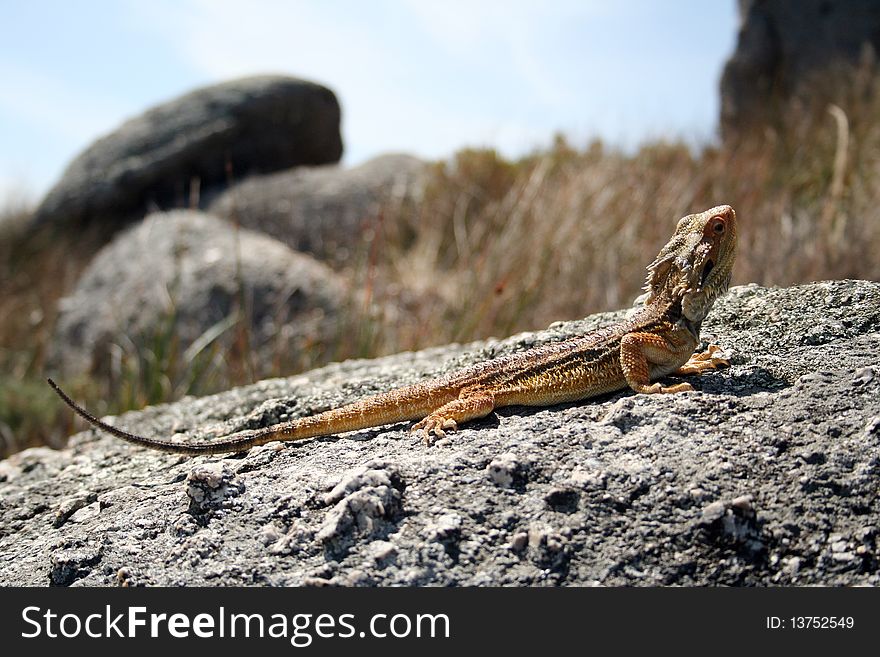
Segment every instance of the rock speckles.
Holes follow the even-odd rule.
[[[50,560],[49,583],[54,586],[68,586],[89,574],[94,566],[101,561],[101,549],[93,544],[74,541],[55,551],[51,555]]]
[[[194,467],[188,476],[186,482],[186,493],[190,500],[189,512],[195,516],[200,516],[208,512],[222,508],[230,499],[239,495],[244,491],[244,483],[234,475],[227,465],[221,462],[202,463]]]
[[[380,460],[370,462],[348,474],[322,499],[323,503],[333,505],[317,535],[317,539],[335,551],[345,550],[354,537],[375,536],[388,526],[402,512],[402,495],[405,485],[398,471],[391,465]]]
[[[512,488],[523,485],[525,481],[527,464],[515,454],[511,453],[504,453],[493,459],[489,464],[486,469],[489,479],[498,486],[504,488]]]

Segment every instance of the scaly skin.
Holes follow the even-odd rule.
[[[729,364],[713,344],[706,353],[695,354],[700,327],[716,298],[728,288],[736,250],[736,217],[732,207],[724,205],[681,218],[671,239],[648,268],[646,304],[629,319],[600,331],[469,366],[437,379],[379,394],[315,415],[198,444],[187,444],[135,435],[102,422],[72,401],[50,378],[49,384],[76,413],[98,428],[132,443],[175,453],[202,454],[240,451],[273,441],[291,441],[369,428],[405,421],[419,420],[411,429],[423,432],[427,439],[455,430],[459,424],[488,415],[496,408],[513,405],[546,406],[590,398],[629,387],[638,393],[675,393],[694,389],[687,383],[665,386],[655,381],[669,374],[695,374]]]

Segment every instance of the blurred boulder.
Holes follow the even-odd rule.
[[[183,210],[153,215],[119,235],[99,252],[80,278],[72,293],[59,302],[59,313],[50,358],[51,367],[67,377],[107,371],[111,365],[114,349],[130,354],[175,343],[179,352],[198,350],[198,345],[230,347],[240,327],[247,329],[247,343],[258,376],[273,373],[273,363],[296,361],[298,351],[317,353],[337,338],[339,313],[347,298],[346,287],[337,274],[307,255],[296,253],[272,238],[246,230],[237,230],[224,220],[200,212]]]
[[[57,224],[77,226],[97,220],[114,229],[133,216],[142,216],[148,209],[196,206],[205,195],[226,185],[228,179],[300,166],[338,162],[342,152],[339,103],[332,91],[318,84],[283,76],[249,77],[202,88],[148,110],[92,144],[69,165],[59,182],[51,189],[34,214],[36,225]]]
[[[816,83],[817,75],[825,72],[856,67],[873,61],[880,46],[880,3],[874,0],[739,0],[739,10],[741,22],[736,49],[724,68],[721,84],[721,127],[725,139],[742,129],[764,124],[779,117],[785,101],[793,97],[809,98],[822,91]]]
[[[238,221],[243,226],[266,233],[297,250],[311,253],[323,260],[344,261],[352,249],[364,243],[365,237],[373,227],[383,204],[392,199],[404,201],[420,195],[427,168],[426,162],[412,156],[401,154],[387,154],[375,158],[357,167],[347,169],[336,166],[305,167],[244,180],[219,196],[209,207],[212,213]]]

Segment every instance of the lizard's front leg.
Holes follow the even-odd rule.
[[[494,397],[488,392],[467,392],[458,398],[442,406],[413,426],[410,431],[424,431],[425,442],[429,442],[432,433],[440,438],[445,437],[447,431],[455,431],[460,423],[483,417],[489,414],[494,408]]]
[[[685,382],[669,386],[663,386],[659,383],[650,383],[650,365],[668,366],[668,371],[676,370],[676,366],[687,360],[688,356],[693,353],[694,345],[693,340],[676,340],[676,336],[672,335],[668,338],[649,332],[635,332],[624,335],[621,340],[620,351],[620,360],[624,376],[628,385],[637,393],[674,393],[694,390],[692,386]]]

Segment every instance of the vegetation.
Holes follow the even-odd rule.
[[[880,97],[863,87],[837,96],[833,105],[790,108],[783,123],[722,146],[708,145],[698,152],[681,143],[651,142],[630,155],[596,142],[578,149],[559,136],[550,147],[513,162],[490,150],[465,150],[433,166],[422,197],[416,201],[390,198],[370,229],[363,251],[354,255],[346,273],[357,293],[351,312],[340,318],[337,347],[329,353],[277,359],[269,371],[256,372],[247,358],[248,326],[236,324],[239,348],[219,350],[209,334],[197,350],[177,343],[173,330],[120,343],[118,368],[102,380],[73,382],[72,392],[102,413],[113,413],[190,394],[202,394],[253,381],[256,376],[293,374],[332,359],[369,356],[544,327],[552,322],[628,305],[641,289],[645,266],[668,237],[677,217],[724,202],[735,206],[740,220],[740,250],[733,282],[785,285],[828,278],[880,279],[880,122]],[[38,238],[26,231],[27,211],[17,206],[2,213],[0,224],[0,455],[34,444],[56,444],[73,430],[71,414],[62,409],[43,383],[57,300],[72,285],[102,241],[99,234],[77,234],[76,241]]]

